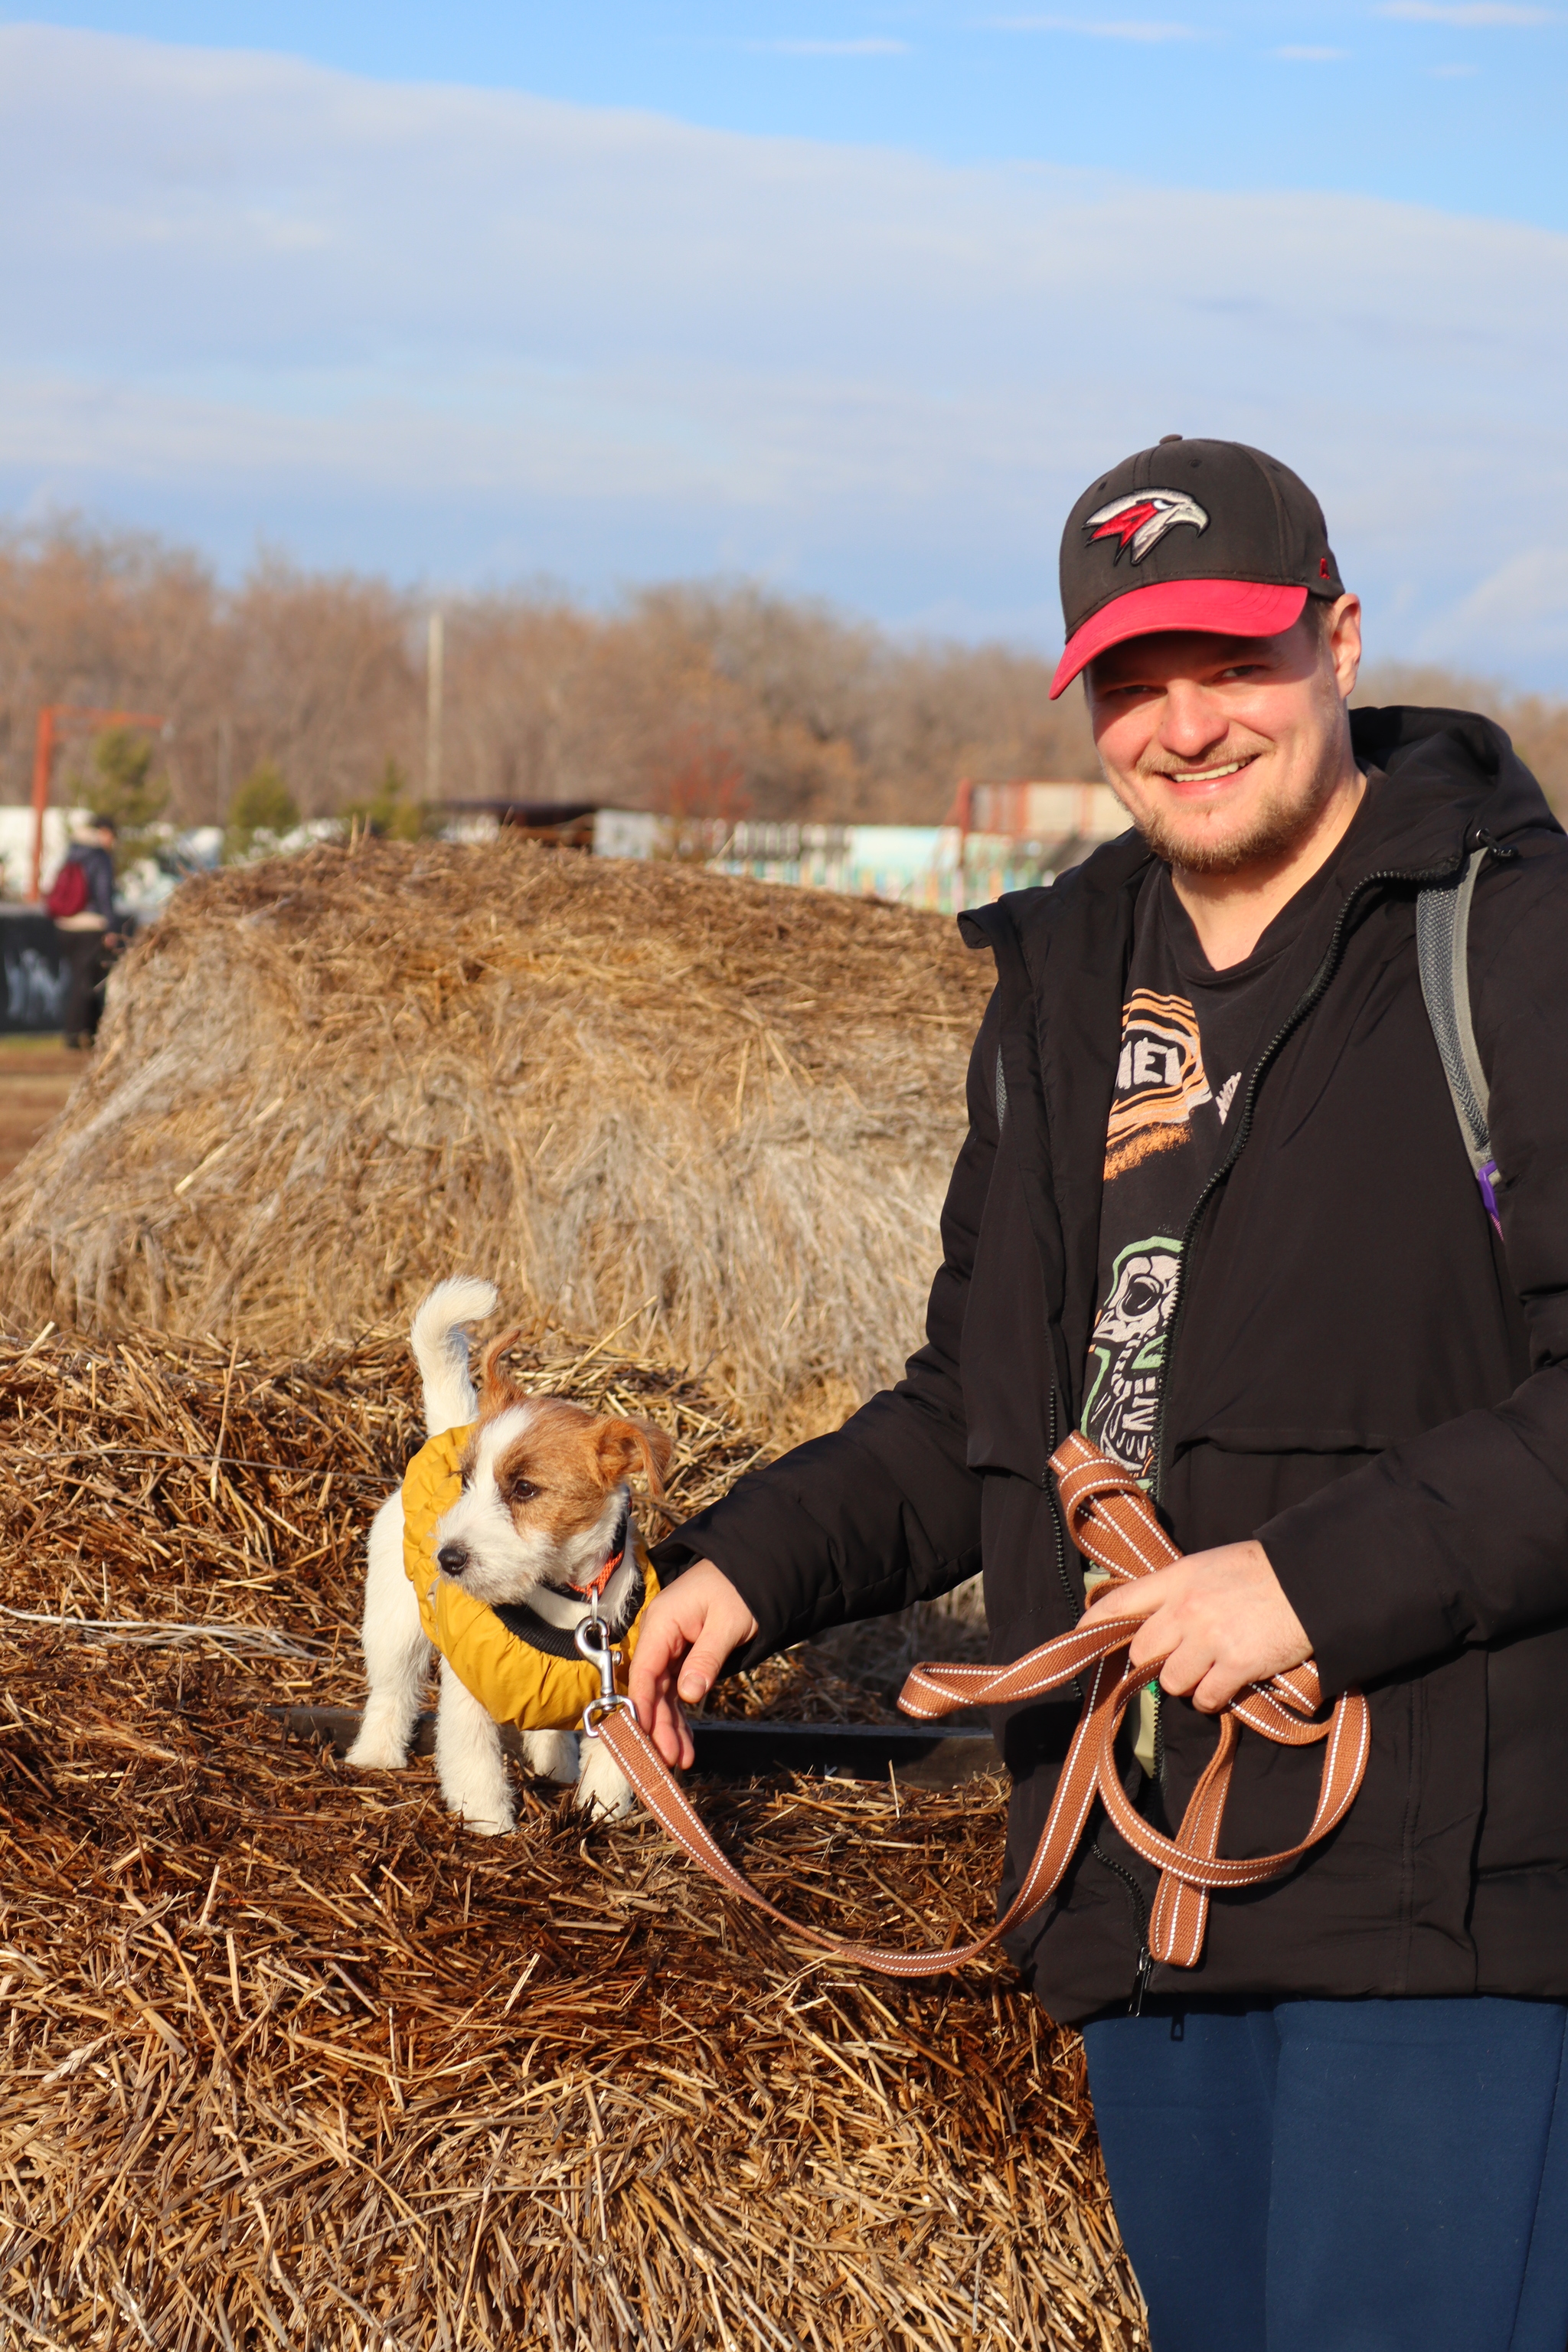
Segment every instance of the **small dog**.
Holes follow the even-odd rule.
[[[489,1281],[459,1277],[437,1286],[415,1314],[410,1339],[422,1378],[426,1426],[431,1436],[477,1423],[461,1456],[462,1492],[436,1525],[436,1569],[474,1598],[507,1612],[513,1628],[541,1649],[576,1659],[569,1636],[595,1609],[617,1640],[635,1617],[643,1590],[627,1473],[639,1463],[657,1500],[673,1445],[666,1433],[639,1420],[597,1417],[563,1399],[527,1395],[509,1383],[497,1367],[515,1330],[486,1348],[479,1395],[470,1381],[468,1325],[494,1313],[499,1294]],[[401,1489],[382,1504],[370,1533],[362,1641],[371,1690],[350,1764],[395,1769],[405,1764],[434,1654],[404,1562],[405,1514]],[[515,1825],[515,1805],[498,1724],[442,1656],[436,1745],[437,1769],[447,1805],[479,1834],[502,1834]],[[592,1742],[579,1768],[578,1738],[572,1731],[520,1727],[524,1759],[531,1770],[577,1789],[579,1804],[620,1819],[633,1805],[631,1790],[605,1748]]]

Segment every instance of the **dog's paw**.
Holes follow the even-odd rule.
[[[515,1826],[515,1810],[509,1805],[503,1808],[476,1806],[471,1811],[467,1806],[456,1806],[451,1809],[459,1814],[463,1830],[472,1834],[487,1837],[501,1836],[510,1833]]]
[[[346,1754],[345,1760],[350,1765],[363,1769],[403,1769],[409,1760],[406,1745],[391,1730],[366,1724]]]
[[[516,1823],[517,1805],[509,1777],[486,1770],[456,1775],[449,1770],[441,1775],[442,1794],[447,1811],[458,1818],[465,1832],[480,1836],[500,1836],[510,1832]]]
[[[573,1785],[579,1778],[579,1744],[576,1735],[569,1731],[523,1731],[521,1735],[521,1746],[523,1763],[529,1771],[562,1785]]]
[[[498,1822],[494,1813],[463,1813],[463,1827],[474,1837],[509,1837],[517,1825],[516,1813],[507,1813]]]
[[[632,1789],[607,1749],[600,1742],[584,1740],[582,1745],[582,1763],[578,1777],[576,1801],[579,1807],[611,1822],[624,1819],[634,1810],[636,1800]]]

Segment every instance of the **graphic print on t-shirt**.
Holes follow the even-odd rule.
[[[1156,1234],[1123,1248],[1115,1258],[1110,1291],[1097,1318],[1089,1347],[1090,1378],[1081,1422],[1085,1434],[1115,1462],[1142,1476],[1152,1451],[1164,1348],[1180,1264],[1180,1240],[1166,1234]]]
[[[1108,1127],[1104,1180],[1109,1185],[1154,1154],[1182,1148],[1188,1139],[1193,1111],[1213,1100],[1204,1066],[1196,1013],[1186,997],[1138,988],[1124,1003],[1115,1095]]]
[[[1135,984],[1124,1001],[1114,1096],[1107,1129],[1100,1255],[1101,1303],[1091,1336],[1082,1428],[1096,1446],[1142,1478],[1150,1473],[1168,1325],[1176,1292],[1181,1250],[1179,1234],[1215,1156],[1237,1081],[1233,1077],[1215,1092],[1206,1076],[1197,1011],[1187,994]],[[1166,956],[1147,977],[1176,978]]]
[[[1282,958],[1300,928],[1300,908],[1287,925],[1280,918],[1245,962],[1216,971],[1210,966],[1166,870],[1142,888],[1135,910],[1106,1139],[1098,1252],[1098,1312],[1089,1341],[1080,1427],[1095,1444],[1142,1480],[1150,1478],[1171,1320],[1179,1284],[1183,1234],[1210,1175],[1223,1159],[1242,1097],[1247,1068],[1279,1007]]]

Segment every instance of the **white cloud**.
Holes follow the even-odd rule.
[[[1515,27],[1534,28],[1555,21],[1555,11],[1534,5],[1506,5],[1506,0],[1385,0],[1376,12],[1386,18],[1463,28]]]
[[[1345,61],[1352,53],[1344,49],[1334,47],[1301,46],[1284,46],[1272,52],[1277,57],[1287,61],[1321,63]]]
[[[1470,630],[1485,644],[1505,643],[1514,649],[1514,661],[1544,656],[1561,661],[1568,647],[1568,551],[1560,544],[1540,544],[1521,548],[1461,600],[1455,617],[1460,628]]]
[[[58,502],[193,535],[236,560],[263,533],[312,560],[470,579],[545,570],[596,591],[628,578],[730,567],[842,597],[889,618],[1044,630],[1061,515],[1097,470],[1166,431],[1228,435],[1278,450],[1320,489],[1347,576],[1367,591],[1376,648],[1511,669],[1525,642],[1501,593],[1480,593],[1533,550],[1568,541],[1568,470],[1559,463],[1558,388],[1568,373],[1568,236],[1352,196],[1196,194],[1051,167],[949,167],[901,153],[726,134],[496,92],[381,85],[290,61],[16,26],[0,29],[0,511]],[[1568,672],[1568,593],[1546,581],[1531,611],[1529,657]]]
[[[750,50],[787,56],[837,58],[908,56],[910,44],[899,38],[868,37],[845,39],[786,37],[748,40],[742,45]]]
[[[1144,44],[1193,40],[1208,37],[1196,29],[1179,23],[1145,20],[1095,21],[1048,16],[1024,16],[989,19],[990,28],[1020,32],[1049,32]]]

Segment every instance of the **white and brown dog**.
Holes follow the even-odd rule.
[[[617,1640],[630,1624],[644,1597],[628,1473],[639,1464],[657,1500],[673,1445],[665,1432],[637,1420],[596,1416],[564,1399],[525,1394],[504,1378],[499,1361],[515,1331],[487,1347],[478,1395],[469,1374],[469,1326],[495,1312],[498,1292],[489,1281],[462,1277],[439,1284],[418,1307],[410,1334],[423,1384],[426,1427],[432,1436],[475,1423],[461,1457],[461,1491],[434,1526],[436,1570],[492,1610],[532,1651],[582,1664],[572,1636],[595,1610]],[[371,1528],[362,1639],[371,1690],[350,1764],[396,1769],[405,1765],[435,1655],[404,1560],[405,1510],[401,1489],[384,1501]],[[480,1834],[504,1833],[515,1824],[515,1803],[498,1722],[442,1657],[436,1746],[438,1778],[447,1806]],[[593,1742],[581,1761],[574,1732],[520,1727],[524,1761],[532,1771],[577,1788],[579,1802],[617,1819],[631,1808],[631,1791],[605,1748]]]

